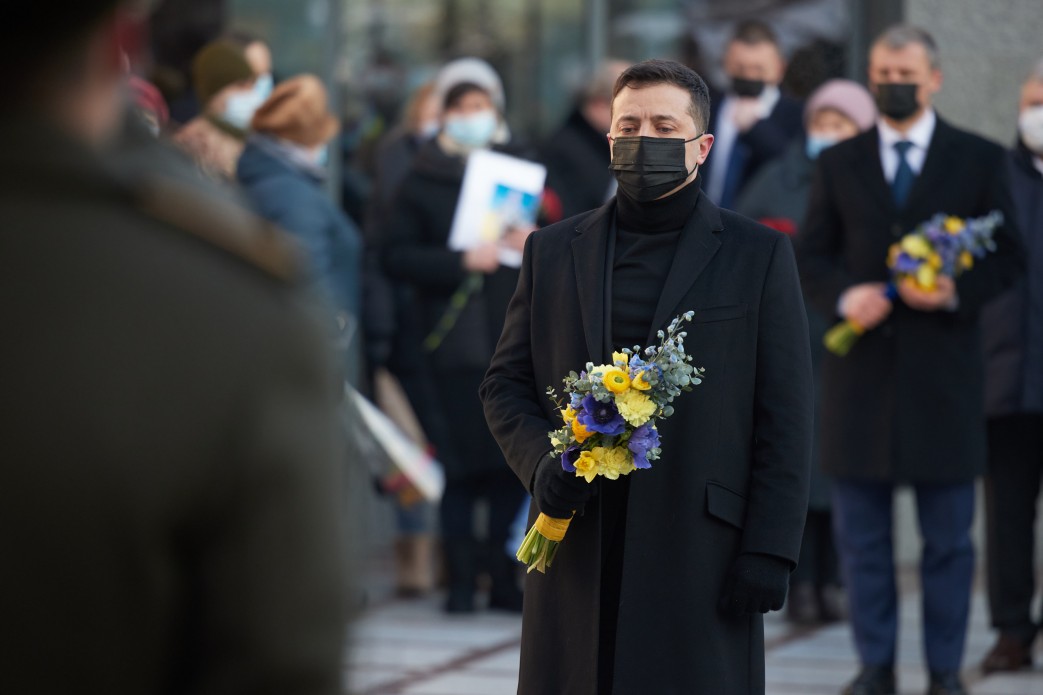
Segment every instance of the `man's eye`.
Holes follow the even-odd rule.
[[[625,126],[620,128],[620,132],[623,134],[628,134],[632,132],[633,132],[633,128],[629,126]]]

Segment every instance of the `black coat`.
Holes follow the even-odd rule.
[[[978,315],[982,305],[1012,283],[1020,272],[1019,249],[1002,148],[979,137],[956,129],[939,119],[921,172],[903,209],[896,208],[881,166],[877,128],[823,151],[816,169],[808,214],[797,243],[806,296],[823,315],[836,318],[837,303],[843,291],[855,284],[890,279],[886,262],[889,246],[920,223],[939,213],[975,218],[997,209],[1003,212],[1008,223],[996,233],[997,250],[956,281],[960,309],[927,313],[911,310],[898,299],[888,320],[863,336],[845,358],[827,354],[823,363],[822,456],[826,472],[847,478],[898,482],[951,483],[969,481],[984,471],[985,437],[982,402],[983,372]]]
[[[548,141],[543,150],[542,159],[547,167],[547,186],[559,197],[563,217],[567,218],[599,207],[605,203],[609,196],[613,182],[613,175],[609,168],[611,157],[606,133],[598,132],[584,117],[579,109],[575,109],[562,126]]]
[[[1017,282],[1015,286],[992,301],[983,309],[982,327],[986,365],[985,406],[987,416],[994,417],[1025,412],[1043,412],[1043,176],[1035,167],[1031,153],[1020,143],[1007,158],[1018,228],[1027,253],[1028,273]]]
[[[616,648],[615,692],[624,694],[761,693],[764,687],[762,616],[732,619],[716,608],[727,572],[739,552],[768,553],[796,563],[806,508],[812,410],[810,363],[804,311],[791,244],[781,235],[716,206],[702,195],[684,229],[657,307],[648,341],[676,315],[689,309],[696,312],[685,345],[706,372],[705,382],[677,400],[675,416],[660,425],[664,455],[652,470],[631,476]],[[606,346],[611,313],[604,300],[606,255],[616,205],[613,201],[599,209],[540,230],[528,242],[519,283],[497,351],[481,391],[489,425],[519,479],[530,489],[535,467],[550,448],[546,433],[560,424],[560,416],[543,392],[574,369],[610,358]],[[601,556],[600,509],[596,497],[574,521],[549,573],[527,575],[519,694],[593,695],[596,691]]]
[[[803,125],[803,103],[783,93],[767,118],[762,119],[744,133],[738,134],[736,142],[741,142],[748,147],[748,155],[745,161],[736,192],[737,197],[761,168],[770,161],[780,156],[793,139],[802,133]],[[710,171],[717,166],[727,167],[728,160],[711,155],[701,167],[701,174],[703,181],[709,181]],[[709,123],[708,132],[713,133],[716,129],[722,101],[714,102]]]
[[[0,485],[0,692],[43,695],[238,692],[333,694],[341,692],[344,622],[343,563],[348,554],[341,535],[341,426],[334,414],[337,393],[319,324],[307,315],[282,236],[211,191],[200,194],[184,171],[165,171],[179,162],[155,142],[137,161],[127,153],[116,164],[44,127],[40,118],[28,127],[0,121],[0,255],[7,265],[0,281],[0,307],[8,338],[0,348],[5,370],[1,402],[3,479]]]

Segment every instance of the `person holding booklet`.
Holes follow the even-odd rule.
[[[526,574],[519,695],[758,694],[765,692],[763,613],[781,608],[798,554],[807,505],[813,406],[808,330],[793,250],[786,236],[715,205],[702,191],[699,169],[711,152],[708,87],[697,73],[675,61],[651,60],[627,68],[615,83],[609,139],[618,193],[604,206],[541,229],[527,238],[518,284],[497,349],[481,390],[487,421],[515,474],[534,499],[529,518],[572,519],[549,568]],[[621,349],[655,345],[672,333],[671,319],[686,315],[684,346],[703,382],[676,399],[646,443],[661,450],[653,468],[611,478],[589,475],[585,454],[558,456],[549,432],[560,430],[575,408],[557,404],[545,395],[573,371],[586,384],[598,365],[634,364]],[[593,420],[573,429],[578,438],[626,412],[583,405]],[[627,379],[620,369],[607,369],[605,385],[589,384],[596,391],[622,389]],[[630,383],[668,379],[673,365],[653,374],[634,373]],[[644,463],[616,450],[621,473]]]
[[[511,229],[499,241],[484,241],[460,251],[448,246],[469,159],[478,151],[517,152],[503,117],[504,101],[501,80],[488,63],[469,57],[448,63],[437,76],[434,90],[443,103],[442,131],[423,146],[390,205],[381,259],[388,277],[408,288],[413,295],[410,333],[422,341],[416,378],[429,379],[436,412],[423,413],[438,460],[444,464],[447,482],[439,511],[448,578],[447,612],[468,613],[475,610],[475,579],[482,570],[491,578],[490,607],[520,612],[522,600],[512,560],[504,551],[506,538],[523,496],[485,424],[477,392],[503,325],[507,303],[517,282],[518,270],[500,264],[504,248],[519,251],[532,228]],[[481,543],[474,534],[474,509],[483,498],[489,504],[488,531]]]

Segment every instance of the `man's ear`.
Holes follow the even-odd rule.
[[[700,154],[699,164],[702,165],[708,157],[714,141],[714,134],[706,133],[699,142]]]

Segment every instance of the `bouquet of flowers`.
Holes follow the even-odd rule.
[[[887,298],[893,302],[898,296],[897,283],[910,282],[925,291],[934,291],[939,274],[954,278],[973,267],[974,259],[984,257],[987,252],[995,250],[993,234],[1003,221],[1002,212],[994,211],[985,216],[965,220],[958,217],[939,214],[919,226],[890,247],[887,262],[891,272],[891,280],[885,291]],[[846,355],[865,331],[864,327],[849,319],[837,324],[824,335],[824,344],[829,351],[839,356]]]
[[[554,453],[559,456],[563,468],[590,483],[599,475],[613,481],[638,469],[648,469],[661,453],[656,421],[672,416],[674,398],[701,382],[704,370],[691,367],[692,357],[684,351],[685,332],[680,331],[683,321],[692,321],[693,311],[673,319],[666,331],[658,331],[659,345],[642,349],[638,346],[613,353],[612,365],[587,364],[584,371],[570,373],[563,381],[569,404],[564,405],[553,388],[548,388],[547,394],[559,407],[564,425],[548,434]],[[519,547],[517,558],[531,570],[543,572],[550,566],[571,520],[548,517],[541,513]]]

